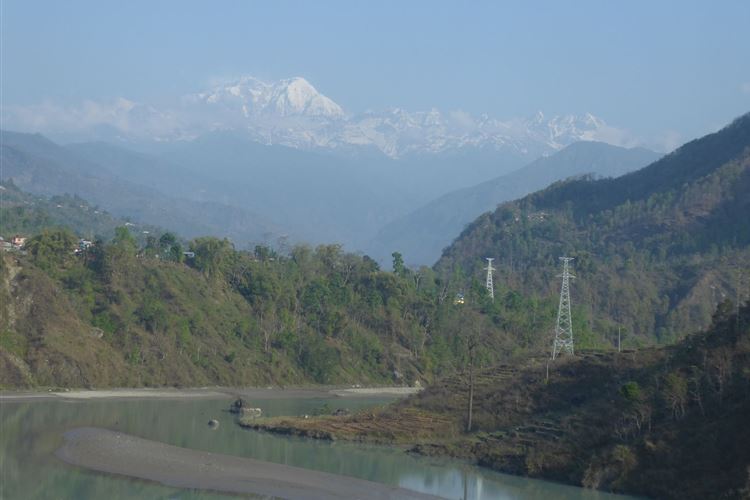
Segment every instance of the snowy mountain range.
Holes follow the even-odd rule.
[[[546,117],[541,111],[531,118],[504,121],[483,115],[474,116],[462,111],[444,112],[436,110],[412,112],[397,108],[356,114],[349,113],[301,76],[267,83],[249,75],[215,85],[209,89],[183,97],[179,105],[169,109],[119,98],[111,102],[86,102],[80,106],[62,107],[47,103],[36,106],[3,108],[6,127],[67,137],[77,140],[173,141],[193,139],[209,132],[224,131],[241,131],[257,142],[303,149],[339,150],[376,149],[392,159],[414,154],[437,153],[466,147],[489,148],[529,158],[551,153],[579,140],[595,140],[616,145],[633,146],[632,142],[625,133],[590,114]]]
[[[491,146],[498,149],[509,148],[521,154],[541,150],[554,151],[579,140],[598,140],[602,131],[608,128],[604,121],[590,114],[547,118],[540,112],[531,119],[503,121],[484,116],[476,117],[464,112],[443,113],[436,109],[425,112],[411,112],[397,108],[382,111],[350,115],[331,99],[317,91],[306,79],[299,77],[267,83],[253,77],[243,77],[190,97],[188,101],[199,106],[208,116],[219,117],[216,128],[245,129],[263,143],[284,145],[297,148],[315,148],[338,149],[355,146],[372,146],[391,157],[399,157],[414,153],[437,153],[451,148]]]

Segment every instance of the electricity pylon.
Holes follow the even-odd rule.
[[[496,269],[492,265],[493,258],[486,258],[488,264],[486,268],[487,272],[486,283],[486,288],[489,294],[494,302],[494,292],[493,279],[492,272]]]
[[[569,263],[574,258],[564,257],[559,257],[563,262],[563,268],[562,279],[562,283],[557,320],[552,355],[553,361],[560,353],[565,352],[571,355],[574,355],[574,346],[572,324],[570,293],[570,278],[576,278],[569,273]]]

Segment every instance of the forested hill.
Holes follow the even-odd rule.
[[[642,169],[614,179],[606,179],[596,182],[579,181],[566,183],[553,189],[541,191],[528,197],[529,201],[540,208],[557,206],[561,203],[573,201],[576,215],[586,217],[594,213],[612,209],[629,201],[632,203],[650,198],[654,194],[685,189],[685,185],[694,183],[714,173],[729,162],[745,156],[750,145],[750,112],[740,117],[720,131],[689,142],[670,154]]]
[[[438,260],[441,252],[461,231],[464,227],[479,215],[496,207],[499,203],[516,199],[543,188],[557,181],[577,175],[592,174],[598,177],[615,177],[648,165],[659,157],[657,153],[641,148],[627,149],[599,142],[584,141],[573,144],[551,155],[542,157],[517,170],[470,187],[455,190],[445,194],[405,216],[392,221],[380,230],[373,243],[371,256],[381,259],[398,248],[408,263],[432,264]]]
[[[510,302],[491,302],[482,287],[461,288],[460,282],[442,279],[431,269],[408,270],[399,254],[394,254],[393,272],[382,270],[370,257],[345,253],[339,245],[297,246],[275,250],[262,245],[250,250],[237,250],[229,240],[206,236],[186,241],[169,232],[124,222],[74,196],[47,197],[27,194],[8,181],[0,190],[1,236],[26,235],[26,246],[0,252],[0,387],[68,386],[235,385],[306,383],[382,383],[410,384],[460,370],[466,362],[468,335],[479,339],[475,354],[484,364],[506,360],[531,346],[527,333],[553,323],[555,299],[540,301],[518,296]],[[79,238],[94,240],[89,248],[80,247]],[[455,300],[459,291],[466,303]]]
[[[81,237],[91,240],[102,239],[110,239],[114,236],[116,226],[128,226],[136,239],[143,243],[152,234],[156,234],[161,231],[153,226],[134,223],[114,216],[98,206],[93,206],[79,196],[59,195],[50,197],[36,196],[19,189],[12,181],[0,182],[0,235],[7,240],[15,234],[26,236],[40,233],[44,229],[53,227],[69,229]]]
[[[485,257],[496,257],[499,282],[530,296],[548,297],[558,292],[559,256],[576,257],[573,302],[581,340],[593,346],[611,341],[620,326],[626,332],[629,343],[669,341],[707,326],[717,303],[728,297],[736,302],[747,296],[750,259],[750,114],[744,115],[720,131],[691,142],[645,168],[615,179],[594,180],[583,178],[561,182],[477,218],[445,252],[435,268],[445,274],[479,275]]]
[[[372,258],[343,253],[338,245],[296,246],[283,255],[261,245],[250,251],[236,251],[229,241],[205,236],[189,241],[187,249],[170,233],[149,235],[144,245],[139,245],[127,227],[121,225],[110,242],[99,240],[85,250],[78,248],[78,236],[67,229],[44,229],[29,238],[22,250],[0,251],[0,388],[51,386],[63,387],[249,385],[323,383],[347,384],[428,382],[441,374],[452,373],[463,366],[467,350],[466,333],[479,334],[478,358],[495,363],[517,352],[518,340],[512,332],[522,331],[529,305],[524,299],[496,311],[507,318],[502,327],[480,309],[487,299],[467,291],[471,304],[455,304],[449,287],[428,268],[413,273],[396,257],[394,272],[382,271]],[[540,322],[549,323],[554,311],[552,302],[532,305]],[[9,210],[2,222],[18,226],[17,211]],[[23,219],[38,220],[33,211],[20,213]]]

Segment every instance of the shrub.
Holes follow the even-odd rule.
[[[642,392],[640,387],[638,383],[634,381],[629,381],[621,386],[620,391],[623,396],[629,401],[634,402],[640,401],[642,397]]]

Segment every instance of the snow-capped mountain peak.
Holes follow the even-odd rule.
[[[278,112],[283,115],[288,114],[304,114],[312,116],[339,117],[343,117],[344,113],[341,107],[329,98],[321,94],[306,80],[300,76],[289,80],[282,80],[278,89],[276,89],[275,104]]]
[[[539,110],[534,117],[526,121],[524,128],[526,132],[545,142],[553,149],[560,149],[573,142],[584,140],[597,140],[600,131],[607,126],[605,122],[590,113],[586,113],[582,115],[565,115],[548,118]]]
[[[345,116],[342,108],[332,100],[320,93],[306,79],[299,77],[281,80],[277,82],[268,83],[251,76],[244,76],[237,79],[220,84],[205,92],[194,95],[192,100],[209,106],[213,105],[228,108],[234,107],[242,112],[245,118],[268,116],[284,117],[297,116],[339,118]]]

